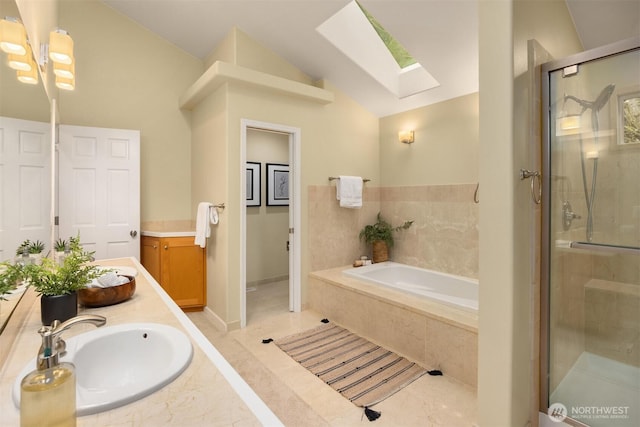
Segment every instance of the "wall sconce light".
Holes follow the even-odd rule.
[[[403,131],[399,131],[398,136],[400,142],[407,144],[412,144],[414,141],[414,131],[412,130],[401,130]]]
[[[0,21],[0,49],[9,54],[26,55],[27,43],[26,31],[22,23],[16,18],[10,17],[6,17]]]
[[[18,18],[6,17],[0,21],[0,49],[7,53],[9,67],[16,70],[18,80],[23,83],[32,84],[38,84],[38,71],[45,72],[47,64],[51,59],[51,71],[55,76],[55,83],[57,87],[66,90],[73,90],[75,86],[75,61],[73,52],[74,46],[73,40],[65,30],[58,29],[49,33],[49,44],[43,43],[40,47],[40,56],[36,62],[23,25]]]
[[[66,90],[74,90],[75,86],[75,60],[73,51],[74,47],[73,40],[65,30],[57,29],[49,33],[49,46],[42,46],[41,52],[46,52],[41,59],[44,66],[49,58],[52,63],[52,70],[55,76],[55,83],[56,87]]]
[[[57,29],[51,32],[49,38],[49,57],[53,62],[63,64],[72,64],[73,60],[73,49],[74,45],[73,40],[65,30]]]

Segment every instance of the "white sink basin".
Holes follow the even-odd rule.
[[[175,328],[165,325],[153,323],[129,323],[120,325],[102,327],[66,340],[67,352],[60,360],[73,363],[76,368],[77,389],[76,394],[77,415],[82,416],[109,410],[135,401],[160,389],[175,379],[186,369],[192,358],[193,350],[189,338],[182,332]],[[36,368],[36,358],[33,358],[15,380],[13,391],[14,404],[19,408],[20,400],[20,382],[25,375]]]

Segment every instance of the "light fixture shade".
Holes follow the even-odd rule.
[[[73,40],[64,30],[57,30],[50,33],[49,44],[49,56],[51,60],[57,63],[70,64],[73,62],[73,49],[74,45]]]
[[[26,53],[27,40],[25,28],[20,22],[6,19],[2,19],[0,22],[0,48],[5,52],[10,54],[25,55]]]
[[[56,75],[55,79],[55,83],[58,88],[65,90],[74,90],[75,88],[75,78],[70,78],[72,79],[61,77]]]
[[[15,70],[30,71],[32,67],[32,59],[30,62],[28,55],[24,55],[8,54],[8,63],[9,67]]]
[[[8,63],[9,67],[16,70],[29,71],[35,66],[35,63],[30,45],[27,44],[26,55],[8,54]]]
[[[556,136],[563,136],[570,135],[579,134],[581,129],[581,115],[576,114],[574,115],[566,115],[556,118]]]
[[[403,143],[410,144],[414,142],[414,131],[412,130],[401,130],[403,131],[399,131],[398,135],[399,141]]]
[[[16,73],[17,73],[17,78],[20,82],[28,84],[37,84],[39,80],[38,75],[37,67],[33,66],[31,70],[29,71],[18,70]]]
[[[75,75],[75,63],[73,62],[70,64],[57,63],[53,62],[53,71],[56,76],[68,79],[74,79]]]

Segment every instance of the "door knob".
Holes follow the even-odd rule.
[[[132,238],[135,238],[137,235],[137,231],[135,230],[131,230],[130,233],[129,233]]]

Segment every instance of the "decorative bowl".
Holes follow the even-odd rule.
[[[78,296],[80,304],[86,307],[102,307],[117,304],[125,301],[132,297],[136,288],[135,277],[126,275],[120,275],[128,278],[130,282],[115,286],[103,288],[86,288],[78,291]]]

